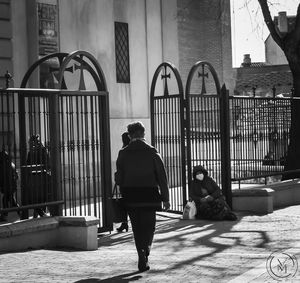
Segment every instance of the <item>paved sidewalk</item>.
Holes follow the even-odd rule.
[[[45,250],[36,250],[14,253],[0,254],[0,282],[144,282],[236,282],[240,283],[249,282],[278,282],[268,274],[267,265],[277,280],[295,272],[296,260],[300,263],[300,205],[277,210],[271,214],[260,216],[256,216],[239,213],[239,220],[234,222],[227,221],[215,222],[200,220],[181,220],[179,215],[160,213],[157,217],[157,229],[150,258],[150,271],[142,273],[137,273],[137,257],[131,232],[106,234],[99,237],[99,248],[95,251]],[[298,269],[295,276],[283,282],[300,282],[300,272]],[[276,251],[280,252],[280,257],[274,257],[272,262],[270,255]]]

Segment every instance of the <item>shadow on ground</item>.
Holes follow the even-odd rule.
[[[94,278],[84,279],[77,281],[73,282],[76,283],[89,283],[108,282],[116,282],[114,283],[123,282],[133,282],[138,280],[142,278],[142,277],[138,271],[137,272],[133,272],[119,275],[104,279],[100,279]]]
[[[175,263],[170,269],[176,269],[186,265],[191,265],[195,262],[205,258],[209,258],[226,250],[233,247],[233,246],[244,245],[242,239],[243,235],[250,235],[252,234],[258,238],[257,242],[253,246],[257,248],[265,248],[270,241],[266,231],[249,229],[243,230],[234,228],[246,214],[240,214],[237,221],[222,221],[200,220],[190,220],[164,221],[158,221],[157,230],[156,234],[165,234],[171,236],[162,237],[155,240],[156,244],[173,241],[173,253],[178,252],[188,246],[192,246],[196,247],[202,246],[211,251],[201,255],[197,255],[179,263]],[[219,239],[219,242],[216,242],[215,239]],[[188,242],[186,238],[190,239]]]
[[[244,213],[238,213],[238,221],[222,221],[200,220],[182,220],[181,215],[167,214],[158,214],[154,243],[157,248],[167,246],[171,247],[169,253],[176,253],[190,246],[205,248],[205,251],[199,254],[195,253],[188,258],[179,262],[176,262],[167,268],[170,270],[192,265],[200,260],[210,258],[225,251],[230,249],[234,246],[242,246],[251,245],[255,248],[260,248],[265,249],[270,241],[267,232],[259,229],[254,229],[248,226],[241,229],[234,227],[248,214]],[[112,246],[128,242],[132,242],[134,248],[132,232],[120,233],[111,234],[106,241],[99,241],[99,246]],[[250,243],[245,243],[244,237],[251,237],[256,239]],[[159,270],[155,271],[152,272],[160,272]]]

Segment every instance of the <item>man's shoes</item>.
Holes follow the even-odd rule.
[[[129,228],[128,225],[128,223],[127,222],[123,222],[120,227],[116,229],[118,232],[123,232],[124,229],[127,233]]]
[[[148,257],[145,252],[144,250],[139,250],[138,253],[139,258],[138,263],[138,268],[140,272],[142,272],[146,271],[150,269],[150,267],[148,263]]]

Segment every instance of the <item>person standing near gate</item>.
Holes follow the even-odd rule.
[[[31,173],[31,177],[27,178],[33,183],[29,185],[33,191],[31,197],[33,203],[43,203],[47,201],[48,193],[50,184],[50,180],[51,176],[48,172],[50,168],[50,158],[45,146],[43,144],[40,139],[40,137],[37,133],[37,135],[32,135],[29,139],[29,151],[27,155],[27,162],[26,160],[27,165],[36,165],[34,166],[40,165],[42,166],[41,170],[36,170],[34,169],[31,171],[36,173],[34,174]],[[36,219],[38,215],[41,217],[47,216],[46,211],[46,206],[42,206],[34,209],[34,213],[33,215]]]
[[[123,148],[129,145],[130,141],[130,139],[128,133],[129,132],[124,132],[121,137],[122,137],[122,144],[123,142],[122,148]],[[127,218],[128,218],[126,214],[126,221],[122,222],[120,226],[116,229],[118,232],[122,232],[124,229],[127,233],[128,229],[128,223]]]
[[[18,176],[14,162],[13,162],[11,157],[7,151],[3,150],[0,153],[0,192],[2,195],[2,202],[3,208],[9,208],[9,203],[11,207],[19,207],[19,205],[16,199],[17,183]],[[4,212],[0,214],[0,222],[3,221],[7,221],[8,213],[9,212]],[[20,214],[19,210],[17,213]]]
[[[144,138],[145,134],[145,128],[141,122],[135,122],[128,125],[127,129],[130,138],[130,142],[128,146],[120,150],[118,156],[116,164],[117,168],[115,175],[115,181],[120,187],[121,193],[128,211],[129,217],[131,221],[138,257],[138,268],[141,272],[149,270],[148,258],[150,251],[154,235],[156,222],[156,211],[161,210],[161,204],[163,201],[163,209],[167,211],[170,207],[169,198],[169,192],[167,176],[163,161],[156,149],[147,143]]]

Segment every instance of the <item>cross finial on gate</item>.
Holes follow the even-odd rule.
[[[55,72],[59,71],[60,68],[54,67],[52,67],[50,66],[49,69],[49,71],[53,77],[54,78],[58,81],[57,75],[56,77],[54,73]],[[62,89],[67,89],[66,84],[64,79],[63,77],[62,84]],[[73,66],[66,68],[65,70],[69,72],[73,73]]]
[[[167,68],[168,67],[164,66],[164,71],[162,75],[161,74],[161,79],[165,80],[164,81],[163,84],[164,82],[164,96],[168,96],[169,94],[167,82],[167,78],[171,79],[169,78],[171,78],[171,74],[169,74],[171,73],[167,74]]]
[[[80,65],[76,65],[75,63],[75,66],[74,64],[75,70],[80,70],[80,77],[79,86],[79,90],[86,90],[84,78],[84,74],[83,72],[86,68],[87,70],[87,65],[83,59],[83,55],[80,55]]]
[[[208,79],[208,73],[205,73],[204,69],[204,65],[202,65],[202,73],[198,72],[198,77],[202,77],[202,86],[201,95],[204,94],[206,94],[205,79],[206,76]]]

